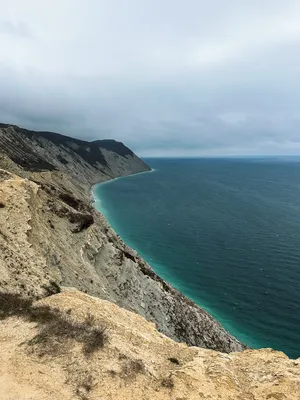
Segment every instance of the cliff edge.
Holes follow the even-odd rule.
[[[156,275],[149,265],[134,251],[125,245],[110,227],[103,216],[93,208],[90,202],[90,188],[93,183],[151,169],[123,144],[109,140],[90,143],[49,132],[32,132],[13,126],[3,126],[0,130],[0,167],[5,168],[0,173],[0,201],[2,205],[0,212],[0,288],[7,291],[26,294],[31,297],[40,298],[59,292],[63,286],[74,287],[90,295],[110,301],[155,323],[159,331],[176,340],[191,345],[227,352],[244,350],[245,346],[225,331],[215,319]]]
[[[54,398],[61,400],[137,400],[168,400],[299,400],[300,388],[300,360],[290,360],[282,353],[269,349],[255,350],[226,354],[177,343],[157,331],[155,326],[136,314],[120,308],[112,303],[89,296],[75,290],[68,291],[31,303],[14,296],[0,296],[0,400],[50,400]]]
[[[225,331],[215,319],[160,278],[137,253],[125,245],[91,204],[90,189],[93,184],[117,177],[150,170],[148,166],[121,143],[109,140],[90,143],[47,132],[33,132],[9,125],[0,125],[0,400],[50,400],[54,397],[63,400],[124,399],[155,399],[192,400],[196,399],[245,400],[298,400],[300,396],[300,360],[289,360],[287,356],[271,349],[245,350],[245,346]]]

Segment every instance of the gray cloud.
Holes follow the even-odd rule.
[[[90,0],[86,3],[79,0],[28,1],[12,0],[2,7],[0,26],[0,120],[35,129],[52,130],[88,139],[111,137],[124,141],[141,155],[185,155],[274,154],[300,154],[300,149],[300,75],[300,1],[267,0],[263,1],[213,0],[209,2],[198,0],[143,0]]]
[[[31,36],[31,33],[29,28],[27,24],[23,22],[20,22],[14,23],[10,21],[4,20],[0,20],[0,35],[9,35],[22,37],[26,38]]]

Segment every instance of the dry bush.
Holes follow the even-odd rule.
[[[174,381],[172,377],[170,376],[166,378],[165,378],[161,381],[161,385],[166,388],[171,389],[175,388],[174,387]]]
[[[5,204],[4,203],[0,201],[0,209],[5,207]]]
[[[126,360],[122,365],[121,376],[124,378],[132,378],[136,377],[137,374],[141,374],[145,372],[145,368],[144,364],[142,360]]]
[[[87,375],[87,376],[80,377],[82,378],[77,383],[76,395],[82,400],[88,400],[89,398],[89,394],[92,390],[94,386],[95,386],[93,377],[91,375]]]
[[[85,319],[85,325],[91,327],[95,325],[96,321],[95,316],[89,312],[88,313]]]
[[[79,322],[70,317],[69,309],[65,315],[57,309],[44,305],[36,307],[32,307],[32,299],[24,298],[17,294],[7,293],[0,293],[0,318],[5,318],[14,315],[18,315],[28,319],[28,320],[37,322],[39,327],[39,333],[27,344],[32,345],[36,345],[40,348],[38,352],[40,356],[47,355],[56,355],[66,346],[66,339],[73,339],[83,345],[83,350],[86,355],[90,355],[95,351],[103,347],[109,339],[106,328],[96,323],[95,318],[89,313],[84,322]]]
[[[72,339],[82,344],[85,355],[90,355],[99,349],[104,347],[108,340],[106,328],[99,325],[91,326],[92,322],[91,317],[88,316],[84,322],[79,322],[69,317],[69,314],[65,315],[56,314],[56,309],[48,310],[47,307],[36,308],[36,317],[42,324],[40,331],[32,340],[30,344],[43,344],[42,352],[44,353],[55,355],[54,349],[58,346],[63,348],[66,344],[66,339]],[[49,349],[49,353],[45,350]]]
[[[108,337],[107,332],[105,327],[97,327],[92,329],[91,329],[89,333],[86,337],[84,341],[84,345],[83,349],[85,354],[89,355],[93,353],[97,350],[104,347],[105,343],[108,341]]]
[[[28,298],[22,297],[18,294],[14,293],[8,293],[0,292],[0,319],[3,319],[13,315],[25,315],[29,313],[32,305],[32,300]]]

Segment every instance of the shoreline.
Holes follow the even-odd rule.
[[[103,207],[101,207],[101,199],[95,195],[94,191],[97,186],[114,182],[120,179],[134,177],[138,175],[158,171],[155,169],[151,169],[151,171],[145,171],[138,173],[115,178],[93,185],[93,206],[103,217],[109,226],[122,240],[128,247],[136,252],[140,257],[146,261],[157,277],[172,287],[183,296],[193,303],[198,307],[199,307],[211,317],[216,320],[218,324],[232,336],[241,343],[245,344],[247,348],[263,348],[257,344],[246,344],[253,342],[253,341],[249,335],[245,334],[240,335],[240,330],[233,327],[233,325],[225,322],[225,318],[220,317],[218,314],[207,305],[200,302],[194,296],[183,291],[179,282],[175,282],[170,276],[169,278],[163,277],[161,271],[165,267],[148,259],[148,257],[139,249],[138,249],[123,236],[119,232],[114,226],[105,212]],[[97,201],[99,208],[96,207]]]
[[[120,179],[134,177],[138,175],[149,173],[151,173],[157,171],[156,169],[151,168],[151,170],[149,171],[144,171],[123,176],[108,179],[102,182],[96,183],[91,186],[90,192],[90,196],[92,203],[93,207],[95,204],[96,200],[94,192],[95,188],[98,186],[114,182]],[[106,218],[101,211],[95,209],[99,212]]]

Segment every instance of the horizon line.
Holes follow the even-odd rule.
[[[140,158],[145,159],[151,159],[155,158],[160,159],[200,159],[207,158],[214,159],[235,158],[279,158],[277,157],[283,158],[281,157],[291,158],[300,157],[300,154],[287,154],[289,155],[283,154],[277,154],[273,155],[210,155],[188,156],[154,156],[156,155],[150,156],[139,156]]]

